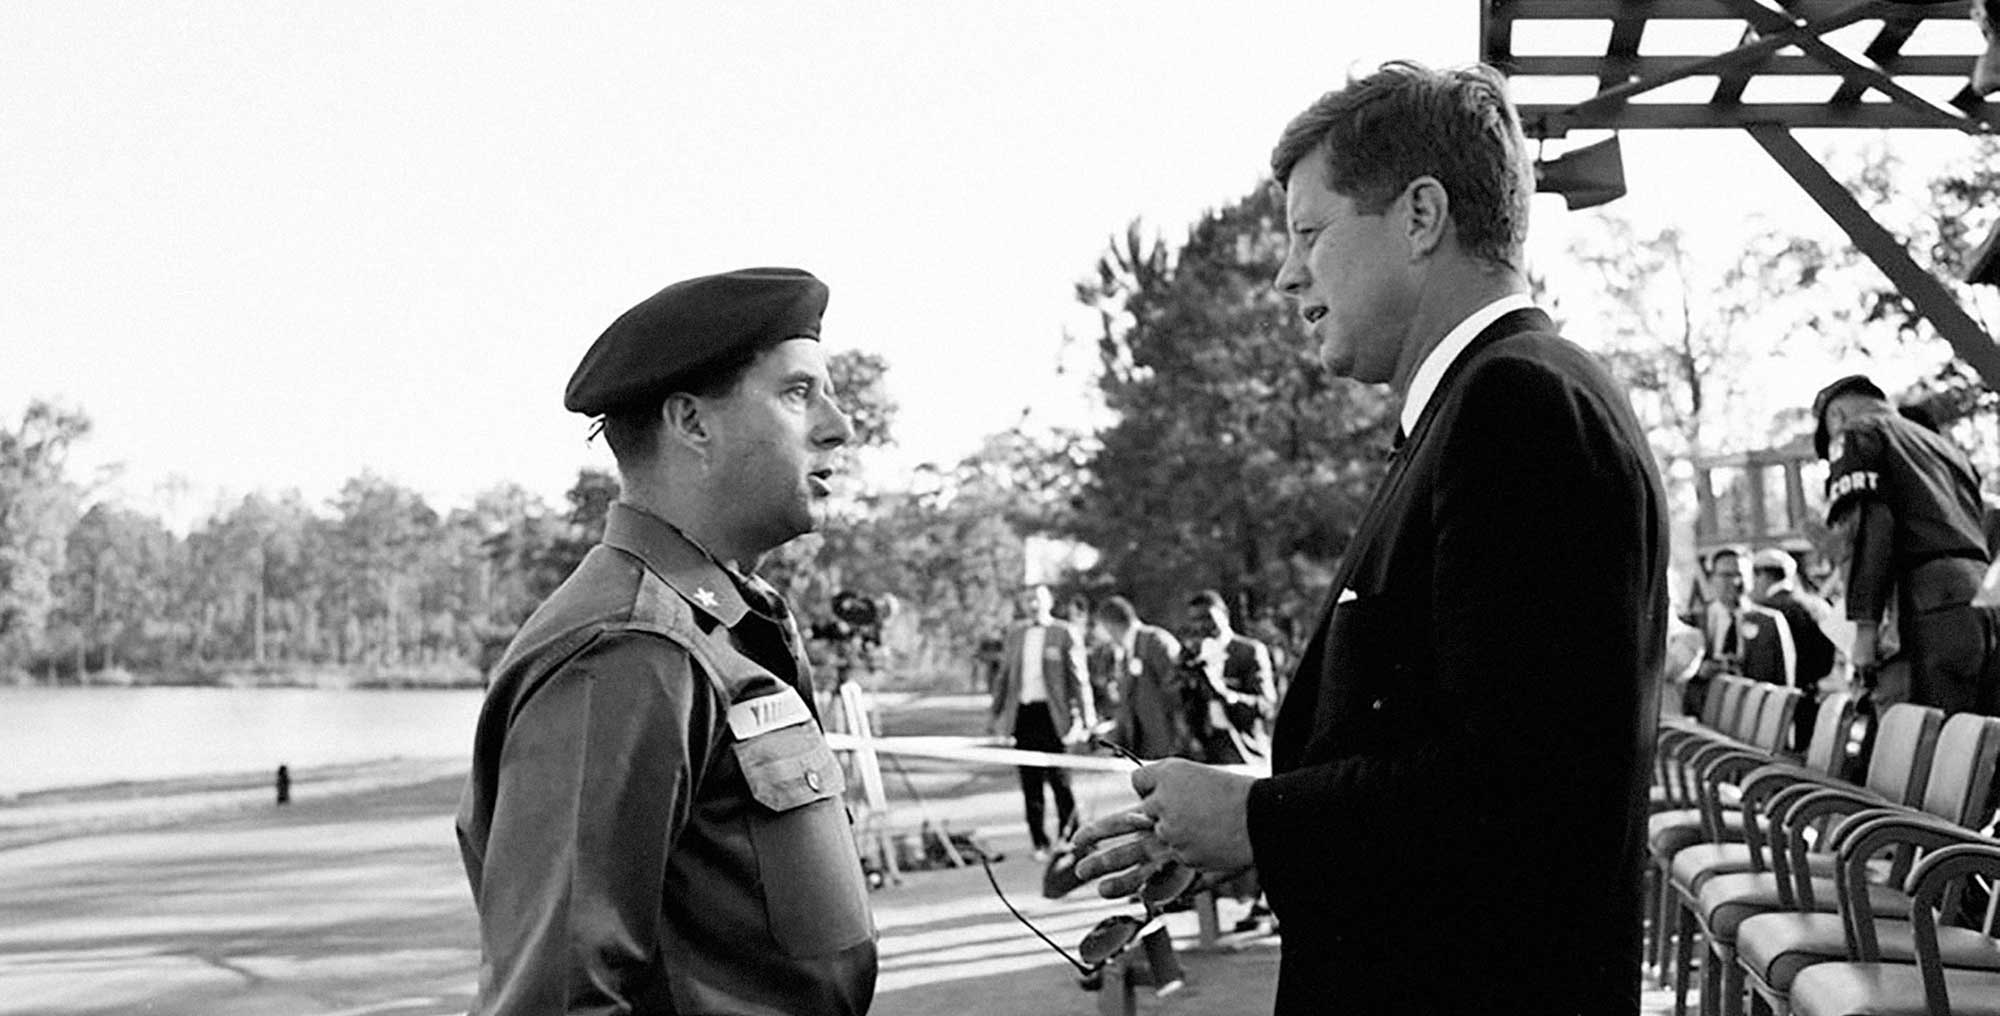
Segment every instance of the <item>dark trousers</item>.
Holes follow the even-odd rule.
[[[1024,798],[1026,820],[1034,847],[1041,850],[1051,844],[1044,826],[1044,806],[1043,787],[1045,783],[1055,799],[1058,821],[1058,837],[1066,838],[1074,831],[1075,807],[1067,770],[1023,766],[1018,769]],[[1065,749],[1045,702],[1021,704],[1017,710],[1014,729],[1015,748],[1029,751],[1062,753]]]
[[[1910,700],[1944,709],[1947,713],[1966,712],[1992,713],[2000,704],[1995,693],[1995,624],[1994,609],[1960,604],[1914,614],[1904,622],[1907,645],[1912,661]]]

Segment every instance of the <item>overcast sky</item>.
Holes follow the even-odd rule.
[[[920,460],[953,461],[1030,409],[1038,423],[1086,423],[1088,344],[1071,347],[1063,377],[1064,334],[1090,335],[1070,296],[1110,237],[1136,216],[1174,240],[1202,210],[1234,201],[1256,184],[1283,123],[1348,72],[1399,55],[1447,65],[1475,59],[1476,6],[1469,0],[1406,0],[1397,4],[1091,2],[588,4],[11,2],[0,6],[0,421],[12,426],[31,397],[53,397],[88,412],[97,431],[73,461],[81,474],[116,465],[108,495],[185,520],[246,491],[297,488],[316,501],[365,468],[413,486],[445,508],[505,479],[557,499],[581,466],[610,463],[559,399],[576,358],[619,312],[672,280],[739,266],[788,263],[816,271],[833,289],[824,332],[831,349],[868,349],[889,359],[902,448],[880,465],[883,481]],[[1644,221],[1740,222],[1750,211],[1820,223],[1818,213],[1740,136],[1627,135],[1628,214]],[[1557,246],[1578,220],[1548,197],[1537,200],[1538,251]],[[160,492],[171,477],[185,481],[178,502]]]

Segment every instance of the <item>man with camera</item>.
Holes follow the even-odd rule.
[[[1268,760],[1270,723],[1276,715],[1277,701],[1270,652],[1262,643],[1234,632],[1225,600],[1214,590],[1204,590],[1189,600],[1181,663],[1186,675],[1188,722],[1194,737],[1199,760],[1214,764],[1238,764]]]

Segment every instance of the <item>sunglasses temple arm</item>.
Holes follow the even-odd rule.
[[[1082,974],[1087,976],[1095,972],[1096,968],[1087,966],[1069,954],[1066,950],[1043,933],[1013,906],[999,886],[990,866],[990,862],[982,855],[981,862],[987,878],[996,895],[1014,918],[1028,929],[1038,938],[1059,954]]]

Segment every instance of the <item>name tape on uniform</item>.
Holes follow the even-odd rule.
[[[810,710],[795,690],[787,686],[776,693],[736,702],[729,707],[727,721],[733,735],[739,742],[763,733],[811,720],[812,716]]]

